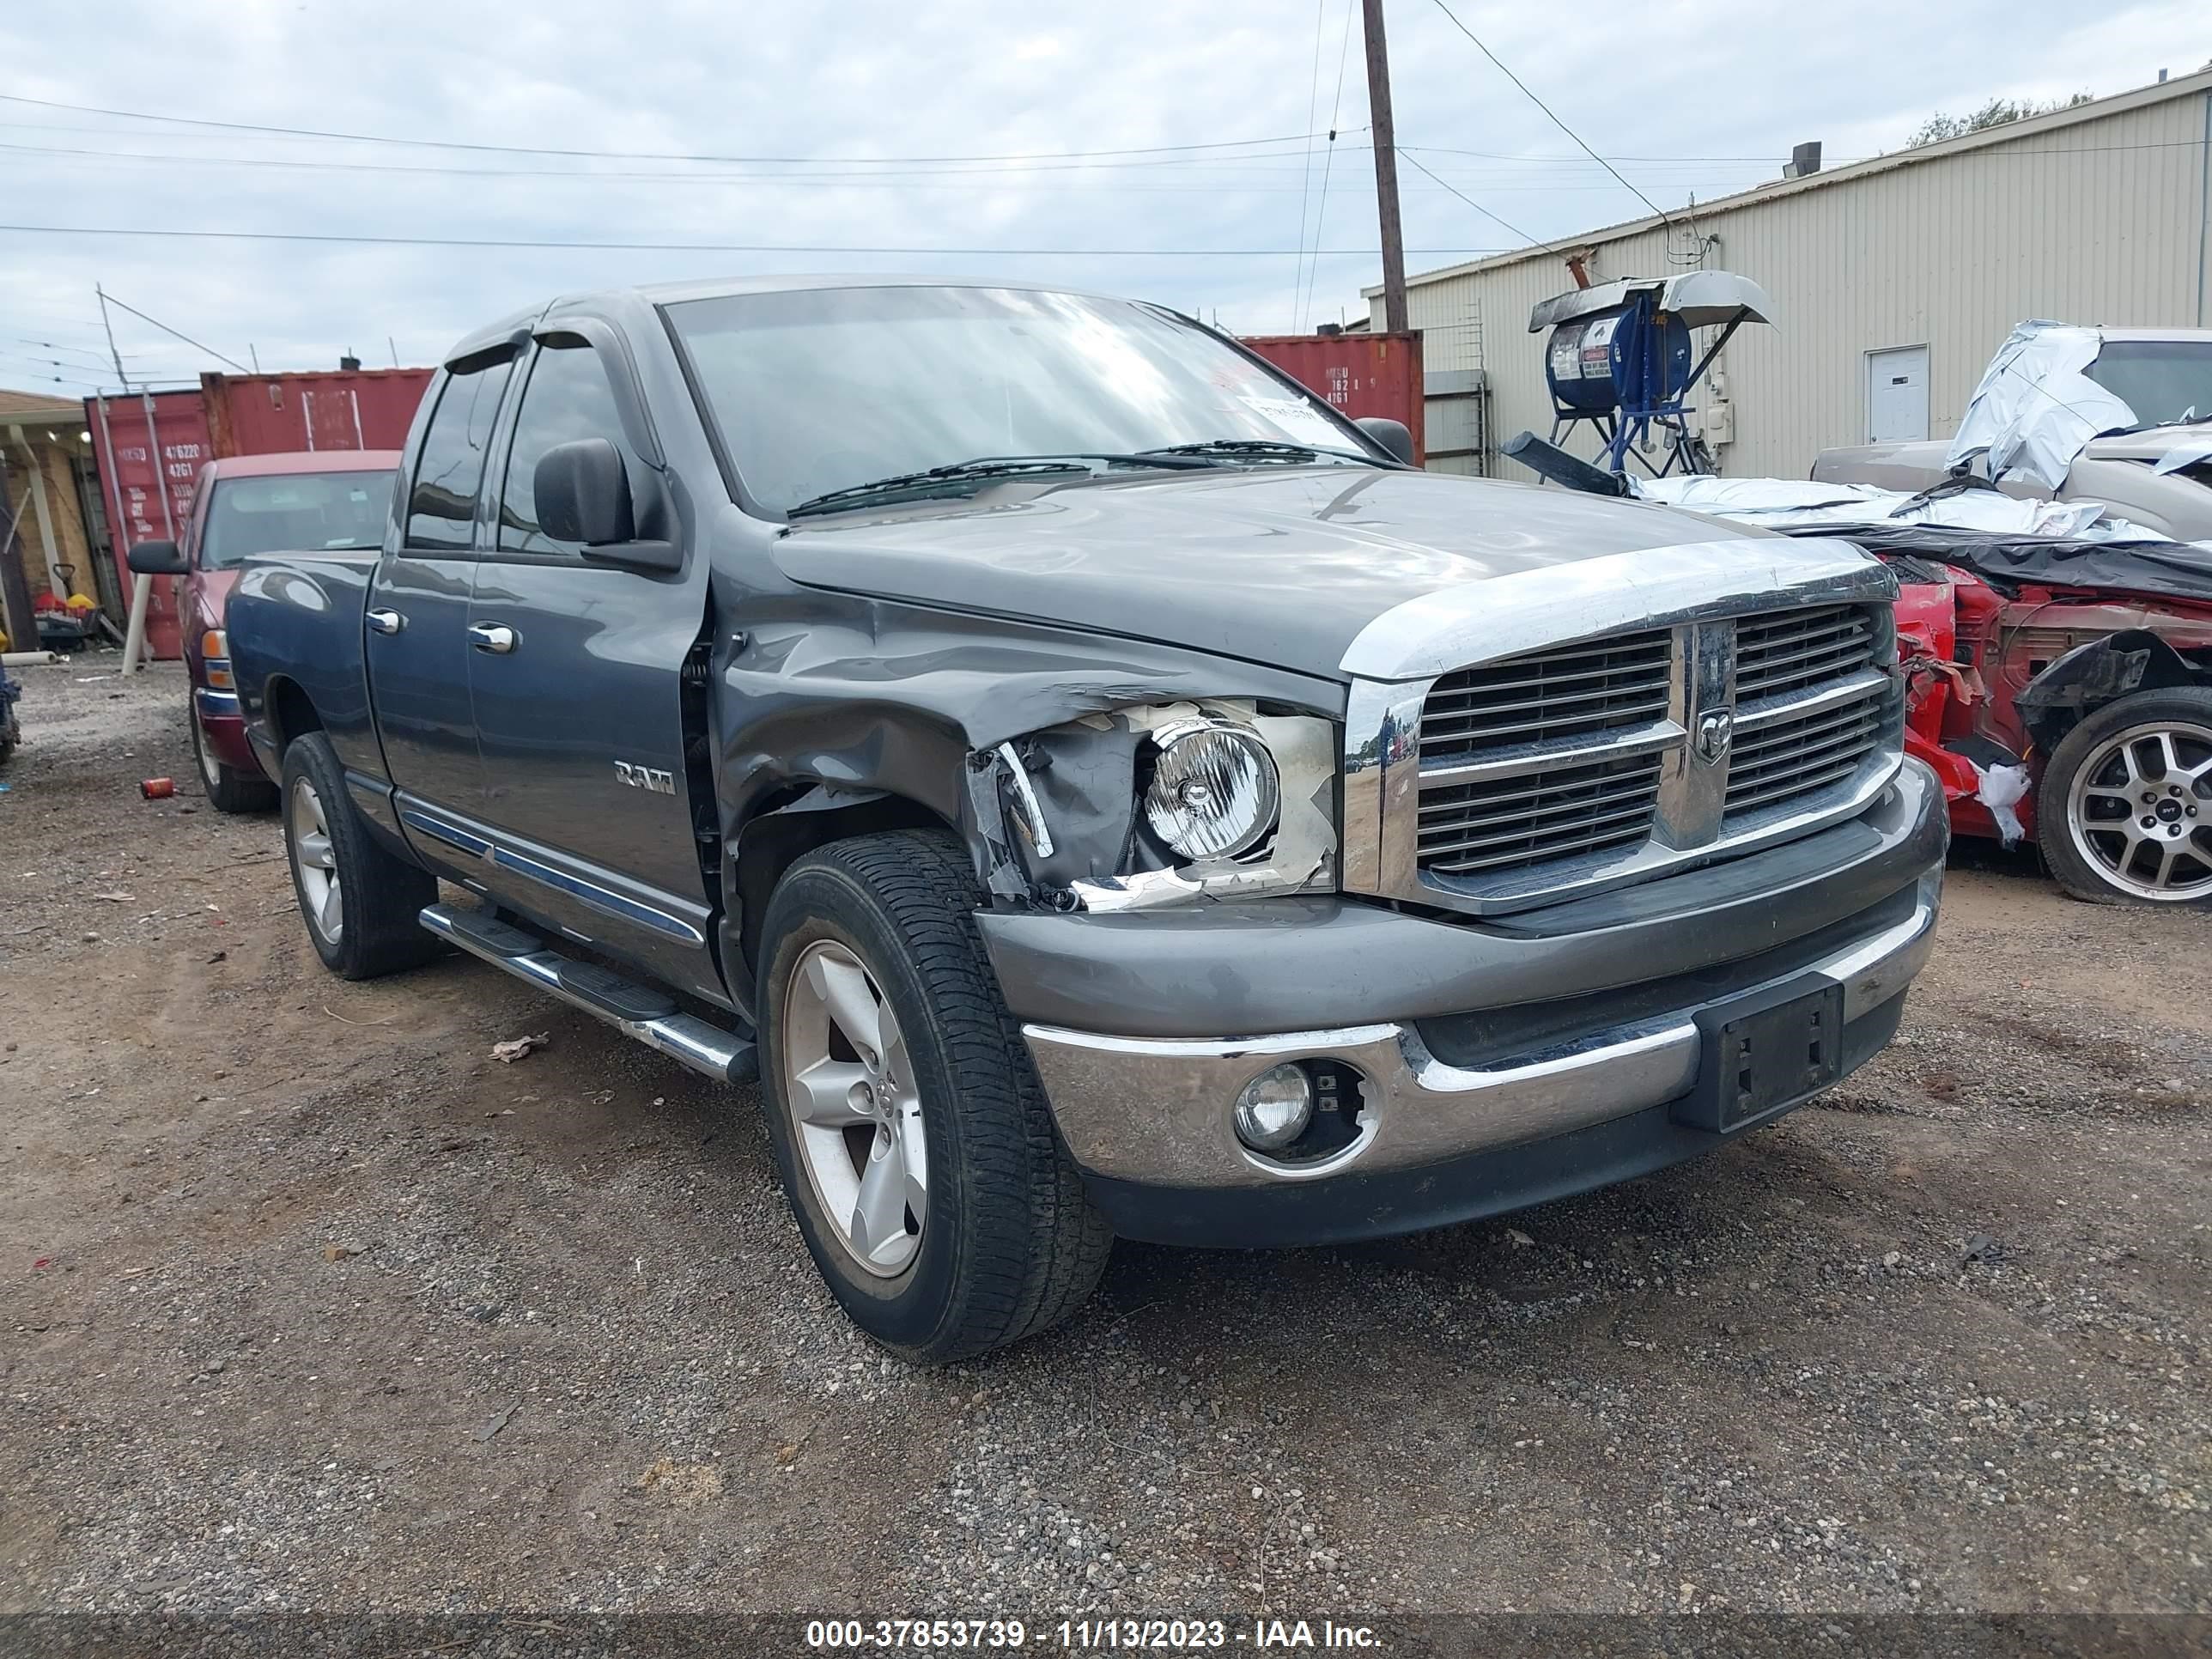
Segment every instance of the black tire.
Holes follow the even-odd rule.
[[[440,942],[419,925],[419,911],[437,900],[436,880],[430,873],[402,860],[374,837],[351,806],[341,765],[325,735],[314,731],[295,739],[287,749],[280,787],[286,850],[297,900],[311,944],[326,968],[349,980],[366,980],[420,964],[440,952]],[[313,866],[303,872],[301,842],[318,807],[339,896],[336,926],[328,931],[318,915]]]
[[[207,747],[204,732],[196,713],[189,714],[195,763],[210,803],[221,811],[234,814],[263,813],[274,810],[279,798],[276,787],[258,774],[248,776],[221,763]]]
[[[2137,693],[2109,704],[2084,718],[2057,745],[2045,768],[2037,798],[2037,836],[2046,866],[2068,895],[2085,902],[2110,904],[2203,905],[2212,902],[2212,773],[2194,780],[2172,779],[2143,786],[2154,800],[2134,805],[2174,814],[2175,843],[2193,849],[2195,860],[2173,866],[2170,898],[2143,890],[2142,876],[2132,888],[2112,864],[2124,843],[2076,824],[2073,815],[2075,784],[2089,768],[2104,775],[2111,764],[2109,744],[2130,729],[2170,727],[2185,737],[2183,753],[2189,766],[2212,750],[2212,688],[2186,687]],[[2136,867],[2148,872],[2148,861]]]
[[[800,860],[775,888],[763,926],[763,1094],[779,1170],[808,1248],[836,1297],[861,1329],[891,1351],[920,1363],[945,1363],[1015,1341],[1065,1321],[1090,1297],[1109,1255],[1112,1237],[1061,1145],[1025,1044],[986,957],[972,917],[981,893],[960,842],[945,832],[898,831],[835,842]],[[798,1145],[785,1068],[786,1014],[793,977],[810,946],[831,940],[857,957],[902,1031],[922,1114],[929,1176],[927,1212],[912,1261],[894,1278],[876,1277],[861,1267],[824,1211]]]

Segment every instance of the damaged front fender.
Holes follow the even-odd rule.
[[[2086,714],[2135,692],[2200,684],[2198,674],[2171,644],[2147,629],[2128,629],[2081,645],[2057,658],[2014,696],[2014,706],[2038,748],[2047,755]]]
[[[1004,906],[1070,905],[1076,878],[1124,876],[1139,738],[1118,711],[1226,698],[1254,709],[1304,712],[1324,729],[1344,711],[1341,683],[1185,647],[1016,619],[943,611],[836,592],[799,589],[770,595],[746,588],[718,568],[715,615],[745,618],[743,629],[719,627],[707,669],[723,883],[725,972],[741,1003],[750,1000],[750,941],[758,910],[780,870],[736,874],[748,847],[787,860],[811,844],[801,824],[772,836],[747,837],[748,827],[766,814],[806,813],[843,833],[876,816],[945,824],[967,839],[990,902]],[[1044,855],[1012,823],[1006,767],[1033,750],[1052,763],[1026,771],[1054,848]]]

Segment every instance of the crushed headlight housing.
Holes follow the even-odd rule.
[[[1118,868],[1068,880],[1065,892],[1078,908],[1094,912],[1113,912],[1222,899],[1335,890],[1337,845],[1335,790],[1340,742],[1334,723],[1316,716],[1264,714],[1249,700],[1211,700],[1131,707],[1097,719],[1136,736],[1133,830]]]

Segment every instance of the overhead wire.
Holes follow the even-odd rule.
[[[1312,182],[1313,136],[1310,130],[1306,141],[1302,174],[1298,247],[1294,264],[1291,333],[1298,331],[1298,275],[1305,264],[1305,240]],[[1316,0],[1316,20],[1307,125],[1311,130],[1316,112],[1327,0]]]
[[[1519,228],[1462,191],[1448,184],[1417,158],[1400,146],[1398,153],[1402,159],[1484,216],[1522,240],[1525,245],[1540,247],[1547,252],[1558,252],[1553,245]]]
[[[1338,118],[1340,110],[1352,14],[1357,0],[1345,0],[1344,23],[1340,38],[1339,65],[1328,135],[1328,147],[1325,152],[1320,204],[1316,221],[1316,258],[1308,263],[1308,273],[1302,291],[1297,319],[1294,325],[1301,332],[1310,320],[1312,290],[1317,284],[1318,246],[1324,230],[1334,144],[1339,135]]]
[[[363,246],[436,246],[573,251],[640,251],[904,256],[1268,258],[1291,251],[1280,248],[1147,247],[1144,248],[1011,247],[823,245],[611,240],[597,241],[544,238],[503,239],[139,227],[74,226],[7,222],[0,225],[0,233],[188,240],[242,240]],[[1503,248],[1419,247],[1407,251],[1425,256],[1498,252]],[[1322,257],[1373,257],[1373,248],[1321,250]]]
[[[120,300],[112,294],[104,294],[105,304],[117,307],[177,339],[244,373],[252,373],[247,366],[200,342]]]
[[[87,105],[0,93],[0,101],[30,106],[230,131],[356,143],[370,143],[498,154],[551,155],[559,157],[700,162],[804,164],[825,158],[803,156],[641,151],[530,146],[361,133],[182,116]],[[879,160],[884,166],[943,165],[971,162],[1051,161],[1167,155],[1183,152],[1218,151],[1272,143],[1295,143],[1316,135],[1306,133],[1255,138],[1091,150],[889,157]],[[829,158],[866,162],[873,157]]]
[[[1487,45],[1453,12],[1444,0],[1433,0],[1433,3],[1485,56],[1583,150],[1599,163],[1671,228],[1673,223],[1667,212],[1590,146],[1540,97],[1493,53]]]

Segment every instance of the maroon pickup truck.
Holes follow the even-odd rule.
[[[191,688],[194,753],[210,803],[227,813],[270,810],[276,795],[246,740],[229,661],[225,628],[227,601],[246,556],[271,552],[374,550],[380,546],[400,455],[392,450],[283,453],[219,459],[200,472],[181,544],[161,539],[131,548],[127,560],[133,573],[184,578],[179,613]]]

